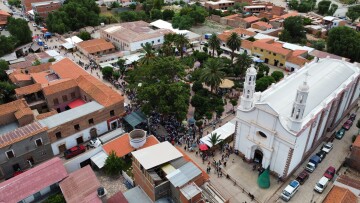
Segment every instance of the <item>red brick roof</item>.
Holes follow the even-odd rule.
[[[252,42],[248,40],[242,40],[241,43],[241,47],[245,49],[250,49],[250,51],[253,45],[253,42]]]
[[[291,51],[286,49],[275,46],[271,43],[267,43],[260,40],[256,40],[258,41],[253,42],[253,47],[257,47],[261,49],[263,49],[267,51],[269,51],[280,54],[287,56],[288,55],[292,52]]]
[[[295,56],[290,56],[287,60],[288,62],[301,66],[305,65],[305,63],[310,62],[306,59],[301,57]]]
[[[42,87],[41,88],[41,84],[37,83],[35,84],[34,84],[22,87],[15,89],[15,92],[17,96],[26,95],[33,93],[35,93],[41,91]]]
[[[359,147],[360,149],[360,136],[357,136],[353,144],[351,145],[354,147]]]
[[[64,58],[51,66],[50,69],[54,70],[59,76],[59,77],[63,79],[66,78],[73,78],[73,79],[77,78],[81,75],[89,75],[89,73],[68,58]]]
[[[121,191],[119,191],[108,199],[107,198],[107,203],[128,203],[127,199],[125,197]]]
[[[2,148],[11,144],[18,142],[34,135],[38,134],[47,130],[47,127],[43,127],[40,123],[36,122],[35,122],[33,123],[32,123],[16,129],[12,131],[5,133],[0,136],[0,148]],[[0,196],[0,203],[1,201],[1,194]],[[0,188],[1,190],[1,186]]]
[[[20,99],[4,104],[0,105],[0,116],[6,115],[12,113],[14,114],[15,112],[20,111],[23,109],[28,108],[28,106],[25,100],[26,99]]]
[[[83,49],[89,53],[92,54],[98,52],[107,51],[105,50],[115,49],[114,45],[110,42],[109,42],[104,39],[91,39],[93,40],[89,40],[78,43],[77,46]]]
[[[357,203],[358,201],[358,199],[355,194],[350,191],[350,190],[345,188],[339,187],[335,185],[330,191],[323,202],[324,203]]]
[[[0,202],[4,202],[9,203],[14,202],[18,202],[24,199],[29,196],[34,194],[49,186],[62,180],[67,176],[67,172],[65,168],[61,159],[56,157],[50,160],[49,160],[10,179],[4,182],[0,183]]]
[[[257,21],[261,19],[255,16],[249,16],[251,17],[247,17],[242,20],[248,23],[252,23]]]
[[[39,120],[44,119],[53,115],[57,114],[58,112],[56,110],[52,110],[52,111],[45,113],[40,114],[36,116],[36,119]]]
[[[109,154],[112,152],[110,151],[114,151],[118,157],[122,157],[136,150],[130,145],[129,134],[125,134],[103,145],[103,148],[106,153]],[[152,135],[148,137],[144,145],[138,149],[141,149],[158,144],[159,143],[160,143],[155,136]]]
[[[257,34],[254,32],[252,32],[242,28],[234,28],[236,29],[228,30],[227,30],[220,34],[218,36],[219,39],[224,42],[227,41],[228,37],[234,32],[238,34],[239,35],[243,34],[244,35],[250,36],[254,36]]]
[[[43,88],[43,91],[44,95],[50,95],[73,88],[77,87],[77,84],[75,80],[73,79],[68,79],[70,80],[65,80],[60,82],[50,83],[50,85]]]
[[[5,11],[1,10],[0,11],[0,15],[8,16],[12,16],[10,14]]]
[[[101,199],[97,195],[97,190],[100,186],[100,183],[97,178],[95,174],[89,165],[73,172],[65,179],[59,184],[62,192],[67,203],[82,203],[80,202],[87,203],[102,203]]]
[[[270,29],[274,27],[270,24],[262,21],[259,21],[254,23],[253,22],[252,26],[255,25],[257,25],[261,27],[266,27],[264,28]]]
[[[360,190],[360,181],[356,179],[351,178],[348,176],[344,175],[340,175],[336,180],[336,181],[348,186],[354,188],[358,190]]]

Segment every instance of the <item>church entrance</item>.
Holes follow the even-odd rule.
[[[257,148],[254,152],[254,162],[260,164],[262,163],[263,155],[263,153],[258,149]]]

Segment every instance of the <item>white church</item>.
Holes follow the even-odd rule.
[[[307,154],[311,152],[312,148],[322,142],[326,132],[332,131],[353,106],[357,105],[360,91],[359,82],[359,68],[357,63],[353,64],[345,61],[327,58],[315,60],[279,82],[273,85],[263,92],[255,92],[255,84],[257,71],[254,67],[250,67],[247,71],[240,103],[233,121],[236,123],[236,128],[234,140],[234,148],[245,158],[261,164],[264,169],[270,166],[270,170],[280,176],[286,177],[300,164]]]

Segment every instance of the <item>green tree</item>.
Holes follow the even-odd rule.
[[[11,83],[7,81],[0,81],[0,104],[8,103],[9,102],[14,100],[15,98],[15,91],[16,86]]]
[[[21,0],[8,0],[8,4],[11,6],[14,6],[20,8],[21,6]]]
[[[35,13],[34,18],[35,23],[39,25],[43,23],[44,19],[37,13]]]
[[[256,81],[256,91],[263,91],[267,89],[271,84],[275,82],[275,79],[273,77],[269,76],[265,76],[263,77],[262,77]]]
[[[333,16],[337,9],[338,9],[338,5],[336,4],[331,4],[331,6],[327,13],[327,15]]]
[[[156,54],[154,50],[153,49],[152,44],[151,44],[148,42],[147,42],[143,45],[141,45],[145,54],[139,61],[140,64],[144,64],[148,65],[151,60],[155,60],[156,58]]]
[[[111,4],[111,8],[119,8],[120,6],[120,4],[119,3],[115,1],[116,2],[112,2]]]
[[[44,202],[45,203],[66,203],[64,196],[61,194],[52,194],[54,195],[50,195]]]
[[[201,81],[195,81],[192,86],[192,89],[195,93],[196,92],[203,89],[203,85],[202,85]]]
[[[175,13],[174,11],[169,9],[165,9],[162,14],[163,20],[170,20],[174,17]]]
[[[190,16],[194,21],[195,26],[197,24],[201,24],[205,22],[205,17],[207,16],[205,16],[199,11],[193,10],[195,11],[191,11],[189,15],[190,15]]]
[[[292,43],[300,43],[304,42],[305,39],[306,41],[306,33],[305,29],[303,25],[303,21],[301,17],[300,16],[296,16],[294,17],[290,17],[285,19],[284,24],[284,30],[280,36],[279,37],[281,41],[284,41]]]
[[[111,151],[108,157],[106,158],[104,168],[107,175],[115,176],[119,175],[121,171],[124,167],[125,163],[124,162],[121,158],[117,156],[115,151]]]
[[[211,133],[209,139],[208,137],[208,142],[210,142],[212,146],[210,147],[213,147],[219,143],[223,141],[223,139],[219,138],[222,136],[219,134],[215,133]]]
[[[120,77],[120,72],[118,71],[114,71],[112,75],[115,80],[118,80]]]
[[[298,10],[299,2],[296,0],[290,0],[288,4],[290,9],[293,10]]]
[[[77,36],[83,40],[86,41],[86,40],[90,40],[91,38],[91,36],[89,32],[85,31],[81,31]]]
[[[138,4],[135,3],[131,3],[129,6],[129,7],[131,10],[135,10],[136,9],[136,5]]]
[[[244,53],[241,54],[237,56],[236,61],[234,67],[234,71],[235,75],[241,78],[243,77],[246,71],[251,65],[253,62],[252,58],[244,52]]]
[[[324,40],[312,40],[314,41],[310,41],[311,47],[312,47],[316,49],[321,51],[324,50],[326,43]]]
[[[102,68],[101,72],[102,72],[104,78],[106,79],[110,79],[113,73],[113,68],[108,66],[107,66],[103,68]]]
[[[273,73],[272,71],[271,77],[273,77],[277,83],[279,81],[283,78],[284,78],[284,73],[280,71],[274,71]]]
[[[202,74],[200,78],[206,85],[210,87],[212,93],[213,90],[218,88],[221,83],[222,79],[226,78],[225,77],[225,73],[223,70],[223,65],[220,60],[211,58],[210,58],[206,61],[205,66],[204,70],[203,68]]]
[[[214,58],[215,50],[218,49],[220,46],[220,40],[214,32],[209,39],[208,42],[210,50],[211,48],[212,50],[212,55]]]
[[[49,59],[48,62],[55,62],[56,60],[56,59],[52,57],[52,58]]]
[[[321,15],[323,15],[327,13],[330,7],[331,3],[331,1],[327,0],[323,0],[319,2],[318,5],[318,13]]]
[[[0,57],[7,54],[11,53],[14,50],[17,43],[17,40],[12,36],[7,37],[3,35],[0,35]]]
[[[172,24],[174,28],[177,28],[183,30],[189,30],[192,26],[194,23],[194,19],[189,16],[179,16],[177,15],[172,18]]]
[[[233,110],[234,112],[234,107],[238,104],[238,100],[236,99],[231,99],[230,102],[232,104]]]
[[[8,23],[7,28],[11,35],[15,37],[18,41],[18,45],[20,45],[28,43],[32,41],[32,33],[28,25],[27,21],[24,20],[19,18],[20,19],[16,19],[12,17],[9,17],[8,19]]]
[[[160,19],[164,18],[162,16],[162,12],[160,10],[156,9],[152,9],[150,13],[150,18],[154,20]]]
[[[304,19],[303,17],[303,21],[304,25],[311,25],[312,24],[312,20],[309,18],[305,17]]]
[[[37,58],[33,63],[32,65],[35,66],[37,66],[41,64],[41,63]]]
[[[9,68],[9,67],[8,63],[4,60],[0,59],[0,81],[4,81],[8,80],[8,76],[7,76],[6,72]]]
[[[352,6],[348,8],[348,10],[346,14],[346,16],[350,18],[352,22],[353,22],[359,18],[360,16],[360,5],[355,5],[357,6]]]
[[[340,26],[342,27],[337,27],[330,30],[328,35],[327,44],[327,51],[334,54],[344,57],[349,58],[353,61],[360,61],[360,34],[354,30],[350,28],[345,26]]]
[[[125,72],[126,68],[125,63],[126,65],[126,60],[122,59],[118,59],[117,64],[119,67],[119,69],[122,76]]]
[[[189,41],[185,34],[177,34],[175,38],[175,42],[174,40],[175,45],[177,48],[180,54],[181,58],[183,58],[184,48],[187,48],[188,44],[189,46]]]
[[[240,49],[241,43],[241,39],[239,35],[235,32],[233,32],[229,37],[226,42],[226,44],[231,51],[231,59],[232,63],[235,56],[235,50]]]

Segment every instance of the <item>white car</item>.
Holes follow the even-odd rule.
[[[33,27],[37,27],[37,24],[35,23],[32,24]]]
[[[324,144],[321,150],[327,153],[328,153],[332,150],[333,146],[333,143],[329,142],[325,144]]]

